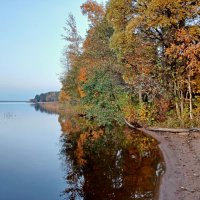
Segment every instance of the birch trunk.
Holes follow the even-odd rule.
[[[193,114],[192,99],[192,95],[191,82],[191,78],[189,74],[188,77],[188,84],[189,98],[189,108],[190,120],[194,119],[193,118]]]
[[[142,89],[140,87],[138,92],[139,98],[139,102],[141,105],[142,101]]]

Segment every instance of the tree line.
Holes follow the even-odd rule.
[[[30,101],[35,103],[44,102],[58,102],[59,98],[59,92],[46,92],[48,93],[43,93],[35,95],[34,99],[31,99]]]
[[[65,34],[63,38],[66,42],[66,46],[63,53],[65,70],[61,76],[62,87],[59,98],[62,103],[68,102],[72,106],[78,108],[78,112],[88,120],[93,122],[100,127],[111,127],[117,125],[121,126],[127,121],[132,123],[144,125],[150,125],[163,124],[167,126],[197,126],[200,122],[200,29],[199,25],[200,19],[199,13],[200,1],[194,0],[108,0],[106,5],[99,4],[93,0],[88,0],[80,6],[83,14],[88,17],[89,28],[86,36],[83,40],[77,29],[75,18],[71,13],[66,20]]]

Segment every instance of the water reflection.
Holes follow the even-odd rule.
[[[53,114],[58,114],[58,111],[55,109],[54,109],[54,106],[48,107],[47,105],[50,105],[47,103],[40,103],[42,104],[38,103],[32,103],[34,104],[30,104],[33,108],[34,106],[35,111],[37,111],[38,113],[38,111],[42,113]],[[52,107],[53,107],[53,109],[51,109]]]
[[[58,144],[60,137],[60,126],[57,120],[58,116],[43,114],[35,112],[33,107],[31,107],[29,103],[0,103],[0,181],[0,200],[56,200],[61,199],[59,196],[61,192],[67,186],[63,178],[63,171],[60,167],[60,161],[58,155],[60,148]]]
[[[35,110],[52,114],[55,113],[59,114],[58,120],[60,124],[62,133],[60,137],[60,158],[65,176],[66,187],[61,193],[61,199],[72,200],[131,200],[135,199],[140,200],[152,200],[154,199],[159,180],[164,171],[162,162],[163,163],[158,146],[156,141],[150,137],[147,137],[140,132],[131,130],[123,127],[117,127],[109,131],[103,127],[96,128],[82,117],[78,117],[70,113],[48,110],[48,108],[35,104]]]
[[[154,199],[157,185],[160,177],[163,172],[162,160],[160,154],[157,143],[154,139],[145,136],[140,132],[133,131],[125,128],[117,128],[112,131],[109,136],[100,135],[97,140],[93,140],[91,132],[87,133],[90,136],[84,141],[82,149],[84,154],[80,153],[79,144],[80,140],[76,138],[81,138],[82,134],[80,127],[77,127],[77,123],[75,123],[67,117],[60,115],[59,119],[63,132],[60,141],[62,145],[60,156],[63,162],[64,169],[66,174],[65,179],[67,183],[67,188],[63,191],[62,195],[65,199],[76,200],[92,200],[96,199],[101,200],[129,200],[133,199],[144,200],[150,200]],[[77,151],[82,155],[80,157],[77,155]]]
[[[3,112],[5,113],[0,113],[0,119],[3,119],[7,120],[12,119],[16,117],[16,114],[12,112]]]

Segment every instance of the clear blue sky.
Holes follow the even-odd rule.
[[[62,71],[62,65],[60,61],[62,56],[62,51],[65,44],[60,35],[64,33],[63,28],[67,17],[70,12],[74,14],[76,18],[78,28],[82,36],[84,36],[87,28],[87,19],[81,15],[80,5],[86,1],[82,0],[4,0],[0,0],[0,100],[27,100],[34,97],[36,94],[49,91],[55,91],[60,89],[59,75]],[[98,2],[105,2],[105,0],[98,0]]]

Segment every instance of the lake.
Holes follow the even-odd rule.
[[[92,155],[87,157],[87,163],[83,166],[79,166],[75,160],[69,139],[67,134],[63,132],[62,124],[66,117],[39,109],[28,103],[0,103],[0,200],[59,200],[63,199],[76,200],[128,200],[132,199],[149,200],[154,198],[157,190],[160,178],[163,173],[163,162],[158,148],[152,138],[146,138],[146,136],[142,136],[143,140],[139,141],[137,137],[137,145],[144,149],[142,153],[138,153],[135,148],[124,149],[110,146],[107,152],[102,151],[102,155],[94,156]],[[152,144],[148,149],[145,146]]]

